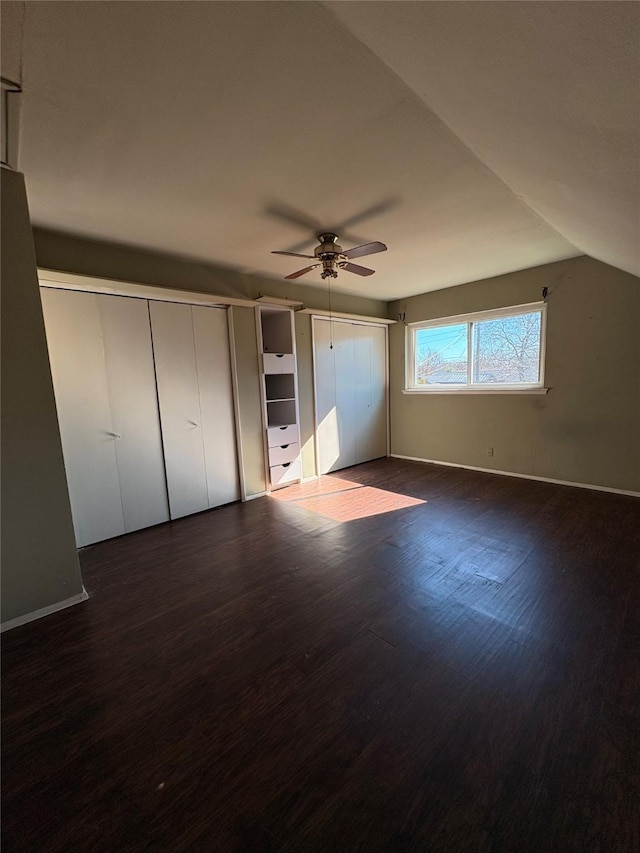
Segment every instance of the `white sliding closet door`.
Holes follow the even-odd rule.
[[[95,294],[58,290],[44,289],[41,294],[56,403],[76,541],[79,547],[124,533],[125,527],[116,459],[115,432],[111,415],[98,298]]]
[[[176,518],[207,509],[208,501],[201,423],[200,403],[191,305],[151,301],[149,305],[152,327],[157,385],[171,518]]]
[[[387,380],[386,329],[379,326],[353,325],[354,341],[354,376],[358,384],[355,396],[357,402],[356,421],[356,463],[387,456]]]
[[[315,408],[317,453],[319,473],[326,473],[339,467],[338,463],[340,456],[340,440],[336,402],[336,383],[337,379],[335,343],[331,349],[331,330],[329,322],[317,321],[313,319],[314,354]]]
[[[316,406],[316,436],[318,451],[319,474],[326,473],[386,455],[387,449],[386,380],[386,331],[383,327],[314,318],[314,363]]]
[[[155,380],[153,355],[147,300],[110,296],[98,296],[102,326],[113,428],[118,437],[115,444],[122,504],[127,532],[147,527],[169,519],[169,512]]]
[[[358,415],[357,384],[354,369],[356,351],[353,331],[354,327],[348,323],[333,322],[333,344],[335,356],[336,415],[337,420],[339,456],[334,466],[334,470],[354,465],[358,461],[356,452]]]
[[[42,298],[51,366],[77,546],[82,546],[167,520],[168,511],[153,368],[147,301],[70,291],[42,289]]]
[[[171,518],[177,518],[235,500],[239,497],[234,418],[229,359],[227,316],[223,309],[199,307],[174,303],[150,301],[150,310],[156,370],[156,375]],[[218,316],[208,317],[209,312]]]
[[[198,370],[200,403],[208,500],[208,507],[214,507],[240,499],[240,490],[230,354],[229,345],[228,314],[226,310],[203,307],[192,307],[196,360]]]

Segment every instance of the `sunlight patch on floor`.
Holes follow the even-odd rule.
[[[325,476],[311,482],[297,485],[272,493],[271,497],[277,500],[297,505],[337,522],[346,522],[420,505],[427,502],[423,500],[329,476]]]

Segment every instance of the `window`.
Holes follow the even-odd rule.
[[[545,318],[546,306],[543,302],[527,305],[411,324],[407,326],[407,392],[506,391],[543,391]]]

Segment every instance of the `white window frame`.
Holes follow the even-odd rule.
[[[411,323],[406,325],[405,352],[405,394],[500,394],[545,394],[549,389],[544,386],[546,339],[546,302],[536,302],[527,304]],[[541,317],[539,363],[539,381],[535,383],[493,384],[472,382],[473,336],[473,324],[478,322],[516,316],[540,311]],[[449,326],[463,323],[467,324],[467,383],[457,385],[443,384],[417,385],[415,375],[415,357],[417,332],[423,329]]]

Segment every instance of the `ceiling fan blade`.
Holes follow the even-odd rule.
[[[314,259],[316,255],[300,254],[296,252],[284,251],[277,251],[277,250],[270,253],[288,256],[298,257],[310,259]]]
[[[389,197],[379,202],[372,205],[368,208],[359,212],[344,220],[336,229],[336,233],[342,233],[343,237],[345,236],[345,230],[368,219],[389,211],[398,205],[399,199],[396,197]]]
[[[375,241],[351,248],[342,253],[348,258],[353,258],[360,257],[385,251],[387,250],[387,246],[379,241]]]
[[[295,279],[307,273],[320,265],[321,264],[315,264],[302,269],[297,271],[284,277],[288,280]]]
[[[302,228],[309,229],[314,235],[322,226],[319,222],[305,213],[287,204],[279,202],[273,202],[265,207],[265,212],[269,215],[280,219],[288,223]]]
[[[316,236],[310,234],[308,238],[295,244],[291,246],[292,253],[296,253],[298,251],[311,246],[315,245],[318,241]]]
[[[363,276],[368,276],[374,274],[375,270],[358,265],[347,262],[340,264],[341,268],[350,272]]]

